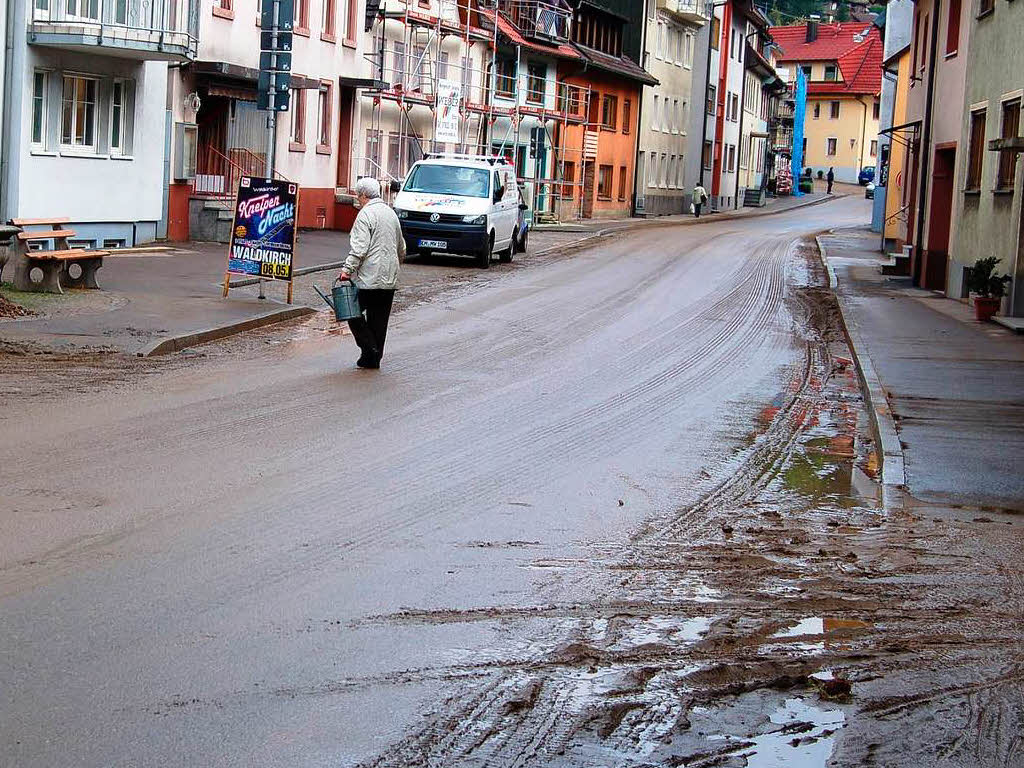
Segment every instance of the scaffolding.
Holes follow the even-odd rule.
[[[585,216],[584,191],[591,195],[599,127],[589,85],[560,81],[557,71],[557,42],[537,44],[553,62],[541,77],[525,66],[523,46],[531,47],[511,20],[532,20],[534,27],[523,31],[541,36],[547,33],[567,41],[569,19],[557,6],[536,0],[500,0],[484,8],[479,0],[430,0],[427,8],[418,0],[383,2],[373,25],[374,50],[367,54],[378,86],[363,90],[363,98],[370,101],[364,154],[355,153],[360,174],[376,176],[385,188],[400,180],[411,164],[428,153],[463,153],[504,156],[515,170],[536,221],[558,221]],[[434,137],[441,80],[459,81],[460,140],[452,146]],[[388,158],[383,160],[384,128],[388,120]],[[514,49],[514,57],[500,54]],[[459,61],[450,60],[454,51]]]

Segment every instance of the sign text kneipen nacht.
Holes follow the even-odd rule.
[[[229,246],[227,273],[291,282],[293,277],[297,208],[298,185],[291,182],[242,176],[239,183]],[[289,304],[291,291],[289,284]]]

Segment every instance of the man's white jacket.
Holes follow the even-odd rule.
[[[351,274],[356,285],[363,289],[392,289],[396,287],[400,261],[406,256],[406,248],[399,219],[392,208],[379,197],[368,201],[358,213],[350,234],[350,250],[344,266],[344,270]]]

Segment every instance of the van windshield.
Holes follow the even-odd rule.
[[[415,167],[404,187],[404,191],[452,195],[469,197],[486,198],[489,193],[488,189],[489,173],[484,169],[457,166],[421,164]]]

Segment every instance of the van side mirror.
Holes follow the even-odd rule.
[[[493,202],[499,202],[503,198],[505,190],[504,186],[499,186],[494,189]]]

